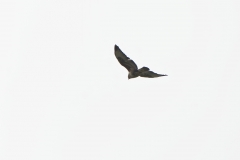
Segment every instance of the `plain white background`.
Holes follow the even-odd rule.
[[[181,0],[158,0],[138,1],[124,0],[118,1],[104,0],[74,1],[46,0],[36,1],[28,0],[17,1],[8,0],[0,2],[0,140],[0,160],[136,160],[240,160],[240,154],[240,59],[240,2],[236,0]],[[114,47],[116,43],[125,54],[136,62],[139,67],[146,66],[155,72],[170,75],[165,77],[151,79],[145,78],[127,79],[127,70],[120,65],[114,55]]]

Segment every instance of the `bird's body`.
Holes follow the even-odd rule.
[[[152,78],[163,76],[167,76],[168,75],[153,73],[155,72],[150,71],[148,67],[143,67],[139,69],[138,68],[134,61],[132,60],[123,53],[117,45],[116,44],[114,48],[115,52],[115,55],[120,64],[126,68],[129,72],[128,77],[128,79],[135,78],[139,76],[143,77]]]
[[[136,71],[129,72],[128,76],[129,80],[131,78],[135,78],[139,76],[141,74],[137,71],[139,70],[134,70]]]

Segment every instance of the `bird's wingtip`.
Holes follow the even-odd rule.
[[[159,76],[167,76],[169,75],[163,74],[159,74]]]
[[[115,50],[119,50],[119,47],[115,44],[114,48]]]

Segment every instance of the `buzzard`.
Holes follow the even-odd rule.
[[[148,67],[143,67],[139,69],[138,68],[134,61],[132,60],[123,53],[117,45],[116,44],[114,48],[115,52],[115,55],[120,64],[125,67],[128,71],[129,72],[128,77],[128,79],[135,78],[139,76],[142,77],[152,78],[164,76],[168,76],[164,74],[158,74],[151,71],[150,71]]]

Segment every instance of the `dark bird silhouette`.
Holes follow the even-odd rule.
[[[132,60],[123,53],[119,47],[116,44],[114,48],[115,52],[115,55],[120,64],[125,67],[128,71],[129,72],[128,77],[128,79],[135,78],[139,76],[142,77],[152,78],[164,76],[168,76],[167,75],[163,74],[158,74],[151,71],[150,70],[148,67],[143,67],[139,69],[138,68],[134,61]]]

